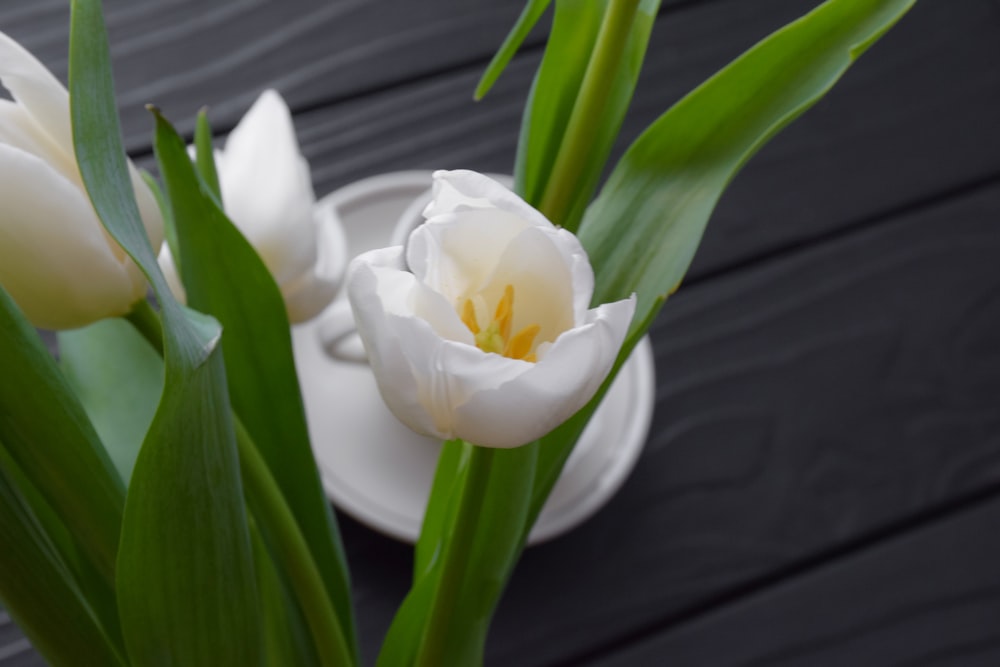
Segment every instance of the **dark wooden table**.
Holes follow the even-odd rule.
[[[910,15],[863,58],[829,97],[761,152],[736,180],[715,214],[691,274],[652,329],[658,376],[656,416],[648,443],[633,475],[609,505],[572,534],[527,551],[500,606],[488,647],[488,665],[917,666],[1000,665],[1000,3],[995,0],[920,0]],[[520,111],[545,35],[537,30],[490,97],[477,105],[470,98],[477,77],[521,8],[522,0],[391,2],[218,0],[109,0],[106,5],[127,147],[139,162],[148,161],[150,123],[142,104],[154,101],[186,131],[197,108],[208,103],[217,129],[228,131],[264,86],[278,88],[289,100],[319,195],[366,175],[412,167],[510,171]],[[691,88],[760,38],[812,7],[816,0],[669,0],[664,3],[623,143]],[[363,651],[369,663],[408,584],[412,550],[341,516],[353,576]],[[3,1],[0,25],[65,78],[68,12],[65,0]],[[0,624],[0,666],[42,664],[9,622]]]

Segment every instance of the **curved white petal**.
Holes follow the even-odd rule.
[[[294,280],[279,285],[285,300],[290,322],[294,324],[307,321],[318,315],[332,301],[340,287],[347,262],[347,240],[341,221],[335,213],[327,209],[325,215],[317,216],[318,211],[314,209],[315,262],[305,267],[303,274]]]
[[[163,243],[157,258],[162,273],[175,299],[182,304],[186,304],[186,291],[183,285],[175,262],[168,244]]]
[[[27,110],[39,127],[65,155],[67,160],[73,164],[73,147],[68,91],[33,55],[4,33],[0,32],[0,83],[10,91],[15,100]]]
[[[301,156],[289,110],[278,93],[269,89],[262,94],[228,137],[218,168],[223,201],[227,214],[257,250],[279,284],[296,279],[316,261],[315,234],[312,210],[315,202],[308,165]]]
[[[443,215],[420,226],[411,233],[407,245],[407,265],[420,281],[453,300],[461,300],[482,289],[494,271],[508,244],[529,225],[521,219],[507,212],[491,209],[464,212],[460,217],[453,214]]]
[[[633,298],[603,305],[590,312],[587,324],[563,333],[536,364],[526,364],[529,368],[509,381],[493,389],[476,392],[455,410],[455,432],[462,438],[481,446],[508,448],[524,445],[543,436],[574,414],[590,400],[611,369],[626,334],[636,302]]]
[[[124,314],[132,304],[145,295],[145,283],[137,284],[128,277],[127,264],[111,251],[102,228],[83,193],[56,170],[35,156],[10,146],[0,144],[0,201],[4,202],[0,215],[0,281],[35,326],[55,329],[74,328],[104,317]]]
[[[549,230],[537,227],[527,227],[508,244],[487,283],[480,288],[480,293],[492,308],[499,302],[507,285],[514,286],[514,302],[512,328],[515,332],[531,325],[541,326],[536,341],[553,341],[563,332],[573,327],[576,322],[573,309],[574,287],[569,267],[564,263],[562,254]]]
[[[430,220],[436,216],[472,209],[485,209],[496,208],[510,213],[533,225],[545,227],[553,227],[552,223],[539,212],[510,190],[494,180],[477,172],[468,170],[438,171],[433,172],[432,200],[424,211],[424,217]]]
[[[163,220],[161,211],[149,187],[143,179],[138,169],[129,160],[127,164],[131,182],[138,206],[141,219],[151,246],[155,252],[163,242]]]
[[[407,297],[415,282],[412,275],[404,271],[402,248],[397,246],[366,253],[353,260],[347,271],[348,295],[359,333],[362,339],[380,391],[386,404],[394,415],[410,428],[420,433],[445,439],[451,436],[438,430],[431,415],[420,401],[417,380],[409,361],[403,353],[400,328],[393,322],[398,316],[390,315],[389,308],[402,309]]]

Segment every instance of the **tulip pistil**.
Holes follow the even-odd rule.
[[[541,328],[537,323],[523,328],[512,336],[511,331],[513,315],[514,293],[513,286],[508,284],[498,304],[492,321],[484,329],[479,326],[473,301],[469,298],[464,302],[461,313],[461,320],[474,335],[476,346],[483,351],[499,354],[510,358],[533,362],[537,362],[537,357],[532,351],[535,339]]]

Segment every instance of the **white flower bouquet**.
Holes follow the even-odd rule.
[[[153,106],[158,179],[134,169],[122,149],[100,0],[73,0],[68,92],[34,57],[0,32],[0,79],[14,101],[0,100],[0,517],[0,600],[47,660],[59,665],[359,665],[347,562],[314,462],[292,352],[290,325],[320,313],[339,288],[338,259],[325,252],[337,228],[316,223],[308,166],[299,153],[288,111],[277,94],[266,92],[216,153],[206,115],[199,115],[193,151]],[[400,422],[445,442],[416,548],[413,585],[385,638],[378,665],[480,665],[490,619],[538,514],[582,431],[625,360],[685,275],[716,201],[741,167],[763,144],[822,97],[859,56],[909,10],[916,0],[830,0],[759,43],[664,113],[632,145],[597,189],[634,89],[659,3],[655,0],[557,0],[547,48],[525,106],[512,191],[473,171],[437,171],[432,200],[406,244],[357,256],[346,273],[346,289],[382,398]],[[82,340],[119,368],[120,392],[153,396],[155,409],[144,415],[122,400],[115,409],[89,401],[72,359]],[[485,95],[549,3],[531,0],[482,79],[477,96]],[[64,358],[57,362],[34,328],[74,330],[60,335]]]

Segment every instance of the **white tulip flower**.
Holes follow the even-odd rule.
[[[0,101],[0,283],[35,326],[51,329],[73,329],[106,317],[122,315],[147,294],[146,279],[120,246],[105,231],[95,213],[85,189],[74,152],[68,91],[42,64],[8,36],[0,32],[0,82],[15,99]],[[128,167],[146,233],[155,249],[162,241],[162,217],[151,193],[132,164]]]
[[[541,437],[574,414],[591,399],[611,369],[628,330],[635,307],[635,297],[589,309],[595,279],[585,252],[575,235],[557,227],[511,191],[483,175],[469,171],[439,171],[434,174],[433,199],[424,212],[426,222],[412,232],[406,247],[391,247],[362,254],[351,263],[347,276],[348,297],[382,397],[395,416],[415,431],[442,439],[460,438],[486,447],[518,447]]]
[[[346,252],[343,232],[336,220],[330,219],[319,225],[314,216],[315,195],[312,187],[309,165],[300,152],[290,112],[280,94],[273,90],[265,90],[226,139],[225,148],[214,153],[224,211],[257,252],[277,283],[282,293],[290,321],[296,323],[311,319],[329,304],[338,290],[342,263],[328,253],[340,254]],[[176,297],[184,300],[184,293],[169,249],[165,244],[158,259]]]

